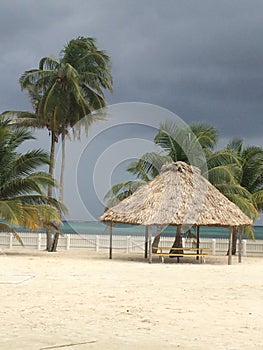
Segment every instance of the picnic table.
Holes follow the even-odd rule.
[[[161,261],[164,262],[164,258],[167,257],[177,257],[177,262],[179,263],[180,256],[181,257],[196,257],[198,260],[200,256],[200,263],[205,263],[205,257],[211,256],[212,255],[208,253],[213,250],[210,248],[198,247],[200,248],[194,247],[182,247],[178,248],[164,247],[153,247],[153,255],[156,256],[160,257]]]

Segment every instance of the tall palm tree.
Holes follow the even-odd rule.
[[[96,119],[92,112],[97,109],[104,107],[106,104],[104,93],[105,88],[112,91],[112,79],[110,71],[110,60],[106,53],[97,48],[95,39],[90,38],[79,37],[70,41],[61,52],[61,58],[57,60],[51,57],[45,57],[40,60],[38,69],[33,69],[25,72],[20,79],[21,88],[27,90],[31,99],[35,112],[34,114],[20,111],[9,111],[7,114],[18,117],[22,117],[25,125],[36,127],[46,127],[51,135],[50,158],[49,174],[53,177],[54,169],[55,145],[61,135],[62,139],[62,161],[60,181],[60,199],[63,200],[64,167],[65,167],[65,138],[70,128],[85,117],[85,127],[87,131],[90,124]],[[47,232],[47,250],[55,250],[58,238],[57,234],[55,240],[52,245],[52,236]],[[49,186],[48,195],[52,195],[52,188]]]
[[[60,211],[65,209],[59,202],[45,194],[45,189],[49,186],[54,186],[54,181],[50,175],[42,171],[36,171],[37,168],[49,164],[49,155],[41,149],[32,150],[25,153],[17,152],[23,142],[34,139],[31,133],[24,128],[14,128],[11,124],[9,120],[0,120],[0,213],[1,227],[15,232],[13,225],[20,225],[35,230],[41,227],[46,227],[58,229],[57,224],[60,224]]]

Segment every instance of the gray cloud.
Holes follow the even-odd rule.
[[[37,67],[40,58],[49,55],[58,56],[65,43],[79,35],[96,37],[99,46],[111,56],[114,82],[114,95],[107,94],[108,103],[135,101],[152,103],[169,109],[189,123],[200,120],[208,122],[218,127],[224,141],[236,136],[244,138],[246,142],[263,146],[262,133],[263,89],[263,51],[262,40],[263,24],[262,20],[263,4],[262,0],[187,0],[140,0],[76,0],[72,2],[65,1],[3,0],[1,4],[0,21],[0,110],[13,109],[30,109],[30,104],[25,93],[21,92],[18,83],[19,76],[26,70]]]

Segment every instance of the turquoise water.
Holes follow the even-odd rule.
[[[105,235],[109,234],[109,226],[101,222],[70,221],[63,223],[62,230],[64,233],[79,234],[90,234]],[[113,235],[145,235],[145,228],[142,226],[129,225],[115,224],[113,227]],[[230,231],[226,228],[214,227],[200,227],[200,233],[201,237],[206,238],[227,238]],[[263,239],[263,226],[255,226],[254,231],[255,239]],[[174,236],[176,228],[171,226],[165,229],[163,236]]]
[[[75,221],[64,221],[61,228],[64,233],[76,234],[107,235],[109,234],[109,226],[106,224],[101,222]],[[115,224],[113,227],[113,235],[140,235],[145,236],[145,226],[126,225],[120,224]],[[203,238],[228,238],[229,231],[228,228],[212,227],[207,227],[203,226],[205,227],[200,227],[200,236]],[[254,231],[255,239],[259,239],[263,240],[263,226],[254,226]],[[170,226],[165,229],[161,236],[174,237],[176,229],[176,227]],[[20,227],[16,227],[17,232],[28,232],[28,230]],[[153,236],[155,233],[156,228],[153,227]],[[45,232],[43,229],[38,232]],[[246,238],[246,236],[243,237]]]

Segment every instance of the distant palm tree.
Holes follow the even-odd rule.
[[[36,168],[49,164],[49,157],[47,153],[40,149],[33,150],[26,153],[21,153],[17,151],[23,142],[34,139],[31,133],[24,128],[13,128],[9,120],[0,120],[0,218],[1,222],[0,227],[15,232],[13,225],[20,225],[33,230],[39,229],[41,227],[46,227],[58,229],[57,224],[60,224],[60,211],[65,209],[59,202],[45,194],[45,189],[49,186],[54,186],[54,181],[50,175],[42,171],[36,171]]]

